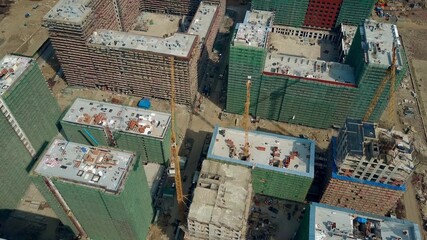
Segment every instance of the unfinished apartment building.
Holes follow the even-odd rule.
[[[97,79],[91,57],[86,44],[87,40],[96,29],[108,29],[120,31],[128,31],[139,14],[139,5],[137,1],[115,0],[61,0],[43,17],[43,24],[48,30],[51,41],[68,83],[72,85],[76,85],[92,87],[96,87]]]
[[[340,208],[318,203],[311,203],[297,232],[296,239],[303,240],[312,240],[316,239],[321,240],[328,239],[332,240],[353,239],[379,239],[402,240],[421,240],[421,233],[418,225],[410,221],[375,215],[359,211],[355,211],[347,208]]]
[[[252,193],[251,178],[251,173],[250,169],[242,166],[237,166],[208,160],[204,160],[199,178],[194,192],[194,196],[190,208],[187,221],[188,225],[188,235],[189,239],[229,240],[230,239],[235,240],[246,239],[246,226],[251,206]]]
[[[128,94],[163,99],[170,99],[171,66],[174,67],[176,98],[176,103],[189,105],[194,101],[198,88],[198,83],[203,76],[204,68],[214,42],[225,7],[224,3],[216,1],[197,2],[195,14],[187,33],[168,33],[166,37],[150,36],[135,30],[135,24],[140,14],[137,1],[62,0],[44,17],[44,23],[49,30],[53,45],[56,51],[67,81],[71,85],[77,85],[113,91]]]
[[[145,172],[134,153],[106,147],[96,147],[72,142],[62,139],[53,139],[47,149],[35,165],[31,172],[32,179],[36,186],[43,195],[52,209],[64,224],[68,226],[83,239],[97,239],[101,240],[120,239],[145,239],[147,235],[149,226],[153,217],[153,209],[151,203],[151,194],[146,180]]]
[[[140,0],[140,11],[153,12],[168,14],[189,16],[193,16],[196,12],[201,0],[183,0],[179,1],[173,0]],[[221,3],[222,10],[225,14],[225,6],[226,0],[205,0],[205,2],[209,2],[219,4]]]
[[[50,139],[59,133],[56,126],[61,114],[60,107],[51,92],[46,81],[36,61],[30,58],[12,55],[7,55],[0,59],[0,163],[2,167],[0,175],[0,209],[14,209],[20,202],[30,184],[27,170],[31,163],[43,150]]]
[[[398,199],[402,196],[406,189],[405,184],[415,168],[413,156],[413,149],[411,141],[406,134],[396,131],[390,131],[376,127],[376,125],[353,119],[347,119],[345,125],[340,132],[338,138],[333,138],[331,142],[331,152],[330,171],[321,202],[327,204],[355,209],[383,215],[387,213],[390,209],[394,207]]]
[[[250,114],[267,119],[305,125],[318,128],[328,128],[334,125],[341,125],[347,117],[362,118],[366,113],[383,78],[387,76],[388,70],[391,64],[391,56],[395,45],[397,63],[396,80],[398,86],[406,73],[407,63],[396,25],[368,20],[353,28],[345,27],[336,30],[345,30],[341,32],[283,26],[274,24],[278,13],[253,10],[247,12],[243,23],[237,24],[230,48],[226,111],[239,114],[243,114],[246,91],[246,81],[249,75],[252,80]],[[388,104],[390,84],[388,82],[370,117],[369,121],[377,121]]]
[[[252,169],[252,183],[255,193],[289,200],[303,202],[305,199],[314,177],[314,158],[315,144],[312,140],[297,138],[258,131],[249,132],[249,157],[243,157],[243,150],[245,136],[245,132],[239,129],[234,129],[219,127],[217,126],[214,130],[210,146],[208,152],[207,159],[233,164],[242,165]]]
[[[65,135],[68,140],[86,144],[105,146],[111,146],[135,152],[143,162],[150,162],[164,164],[168,162],[170,153],[170,114],[137,108],[129,107],[102,102],[77,98],[65,114],[60,122]]]

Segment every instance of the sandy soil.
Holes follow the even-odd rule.
[[[42,18],[58,0],[41,0],[37,1],[18,1],[10,7],[9,12],[0,22],[1,29],[0,30],[0,57],[8,53],[16,53],[29,56],[33,55],[48,38],[48,31],[41,26],[42,22]],[[25,15],[27,12],[31,15],[26,18]],[[33,8],[36,4],[38,4],[38,8],[34,9]]]

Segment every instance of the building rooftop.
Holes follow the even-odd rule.
[[[187,57],[195,45],[196,37],[197,36],[183,33],[174,33],[172,36],[165,38],[156,37],[144,35],[136,32],[124,32],[100,29],[93,33],[88,40],[89,44],[99,47],[104,47],[120,49],[125,49],[145,51],[181,57]]]
[[[265,61],[264,72],[268,74],[286,75],[295,77],[311,79],[324,80],[332,82],[344,83],[346,84],[355,85],[354,70],[351,66],[335,62],[329,62],[321,60],[316,60],[284,54],[278,53],[268,53]]]
[[[340,29],[342,36],[341,41],[342,47],[342,51],[343,51],[345,56],[347,56],[349,51],[355,35],[358,27],[353,25],[351,25],[341,24]]]
[[[209,149],[207,158],[221,160],[248,166],[256,165],[258,167],[264,168],[272,170],[313,177],[314,171],[314,159],[315,143],[311,140],[280,135],[257,131],[253,131],[249,132],[250,157],[246,160],[242,160],[244,141],[244,131],[239,129],[233,129],[220,127],[216,126],[214,130],[213,135]]]
[[[189,212],[188,219],[207,224],[211,224],[221,228],[223,227],[237,231],[241,231],[247,220],[249,207],[252,196],[250,184],[251,180],[251,170],[245,167],[205,160],[203,163],[191,206]]]
[[[200,4],[198,9],[191,23],[187,32],[187,33],[191,34],[198,35],[200,40],[200,43],[204,42],[204,40],[206,36],[207,35],[211,25],[215,20],[215,14],[218,8],[218,6],[219,5],[206,3],[202,1]]]
[[[54,139],[44,154],[40,159],[35,169],[36,173],[42,176],[56,178],[61,180],[86,186],[99,188],[111,192],[116,193],[120,192],[124,185],[126,180],[127,174],[132,165],[134,157],[134,153],[108,148],[102,148],[70,142],[62,139]]]
[[[158,138],[163,138],[170,123],[170,114],[137,108],[89,100],[77,98],[65,115],[62,120],[73,123],[104,128],[108,126],[112,131],[121,131],[129,133],[143,135]]]
[[[402,57],[400,51],[401,42],[398,31],[396,25],[392,24],[384,23],[380,23],[373,20],[367,19],[364,23],[360,28],[361,33],[365,51],[367,56],[366,57],[368,62],[383,65],[390,66],[392,62],[393,45],[397,47],[396,53],[397,55],[397,63],[399,67],[403,65]]]
[[[326,239],[331,240],[354,239],[365,239],[416,240],[421,239],[420,231],[418,225],[409,221],[391,218],[364,213],[344,208],[334,207],[328,205],[317,203],[312,203],[310,207],[310,239],[317,239],[322,240]]]
[[[247,11],[243,23],[237,24],[236,25],[237,32],[233,40],[234,44],[240,44],[248,46],[260,47],[262,48],[266,47],[267,38],[272,26],[273,22],[274,13],[266,11],[253,10],[251,11]]]
[[[88,6],[92,0],[59,0],[57,4],[43,17],[44,21],[50,21],[67,22],[75,24],[82,24],[86,17],[90,14],[91,10]]]
[[[29,58],[20,56],[12,55],[6,55],[0,61],[0,96],[9,89],[29,66],[33,59]]]

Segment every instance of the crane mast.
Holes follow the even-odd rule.
[[[246,99],[242,125],[244,130],[245,134],[243,150],[242,160],[244,160],[248,159],[250,155],[249,148],[248,131],[249,133],[250,119],[249,113],[250,105],[250,98],[251,78],[249,75],[246,84]]]
[[[171,95],[170,99],[171,111],[171,161],[174,165],[175,173],[175,181],[177,198],[179,218],[183,223],[184,219],[184,200],[182,187],[180,167],[180,163],[178,153],[178,149],[176,141],[175,124],[175,89],[174,66],[174,57],[170,57],[170,69],[171,77],[170,81],[171,85]]]
[[[389,104],[390,104],[389,113],[390,115],[390,112],[394,111],[394,96],[396,81],[396,76],[395,78],[396,70],[397,66],[396,65],[397,60],[396,57],[396,46],[393,46],[392,61],[392,62],[389,68],[388,68],[386,76],[383,78],[379,86],[376,91],[374,96],[368,108],[368,109],[363,118],[363,121],[368,121],[375,108],[376,107],[381,96],[389,80],[391,81],[390,85],[390,89]]]

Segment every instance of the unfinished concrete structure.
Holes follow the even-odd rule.
[[[148,110],[83,99],[77,98],[62,118],[61,123],[66,139],[85,144],[108,146],[114,146],[123,149],[136,152],[143,162],[154,162],[164,164],[169,161],[170,149],[170,114]]]
[[[396,81],[398,86],[406,73],[407,65],[405,55],[400,43],[399,34],[395,25],[367,20],[357,28],[345,27],[341,28],[344,32],[340,32],[274,25],[277,13],[254,10],[247,12],[243,23],[236,25],[233,39],[230,48],[226,111],[239,114],[243,114],[246,91],[246,81],[249,75],[252,80],[250,113],[261,118],[311,126],[319,128],[326,128],[343,123],[347,117],[362,118],[368,109],[377,89],[391,64],[391,57],[393,50],[393,45],[397,47],[396,53],[397,63]],[[379,98],[378,103],[370,117],[369,121],[377,121],[388,104],[390,84],[388,83]]]
[[[173,33],[164,38],[145,35],[133,29],[139,15],[139,2],[111,0],[107,1],[89,0],[62,0],[44,17],[44,24],[49,30],[53,44],[64,72],[66,79],[69,84],[103,89],[128,94],[165,99],[169,99],[170,91],[171,56],[174,58],[176,93],[176,102],[182,104],[193,104],[203,70],[214,42],[225,7],[225,2],[215,1],[197,2],[195,15],[187,33]],[[183,6],[184,3],[178,3],[162,1],[162,4]]]
[[[60,108],[51,92],[45,79],[36,61],[30,58],[12,55],[7,55],[0,59],[0,130],[1,134],[0,141],[0,164],[3,166],[0,174],[0,193],[0,209],[14,209],[20,202],[30,184],[27,170],[31,163],[46,146],[48,141],[53,137],[58,134],[58,130],[56,126],[61,114]]]
[[[255,193],[296,201],[304,201],[314,177],[314,158],[315,144],[312,140],[297,138],[257,131],[249,132],[250,157],[244,161],[242,158],[244,142],[244,131],[237,129],[224,128],[216,126],[214,130],[207,157],[208,159],[226,162],[233,164],[242,165],[252,169],[252,183]]]
[[[378,127],[374,124],[354,119],[347,119],[345,124],[338,137],[338,143],[335,164],[338,169],[338,174],[350,177],[399,186],[403,185],[411,175],[415,168],[413,156],[414,149],[411,141],[407,135],[397,131],[390,131]]]
[[[108,29],[120,31],[128,31],[139,14],[138,6],[138,1],[125,1],[111,0],[107,1],[101,0],[60,0],[46,15],[43,20],[45,25],[49,31],[49,35],[59,61],[69,84],[76,85],[95,87],[97,83],[97,78],[91,56],[88,51],[86,44],[87,39],[96,29]]]
[[[187,220],[188,224],[188,231],[189,239],[232,240],[246,239],[246,226],[252,199],[251,172],[249,168],[212,161],[204,160],[194,195]]]
[[[374,124],[352,119],[348,119],[340,133],[338,139],[334,137],[331,142],[329,169],[325,189],[322,197],[321,202],[335,206],[346,207],[360,211],[364,211],[382,215],[386,214],[389,210],[393,208],[398,200],[402,196],[406,189],[405,184],[408,179],[414,170],[414,165],[412,155],[412,145],[407,136],[399,132],[377,128]]]
[[[151,203],[151,196],[144,170],[134,153],[103,147],[94,147],[72,142],[62,139],[54,139],[43,155],[35,165],[31,172],[35,184],[62,222],[72,228],[74,232],[84,238],[105,240],[110,239],[145,239],[153,216],[153,209]]]
[[[351,239],[389,239],[412,240],[421,240],[421,233],[418,225],[409,221],[375,215],[359,211],[355,211],[347,208],[342,208],[316,203],[311,203],[297,232],[296,239],[303,240],[317,240],[328,239],[332,240]]]
[[[142,11],[162,13],[166,14],[183,15],[188,16],[186,15],[193,16],[196,12],[198,7],[201,0],[183,0],[179,1],[171,0],[140,0],[140,10]],[[218,4],[220,4],[225,13],[225,0],[206,0],[203,2],[208,2]]]

